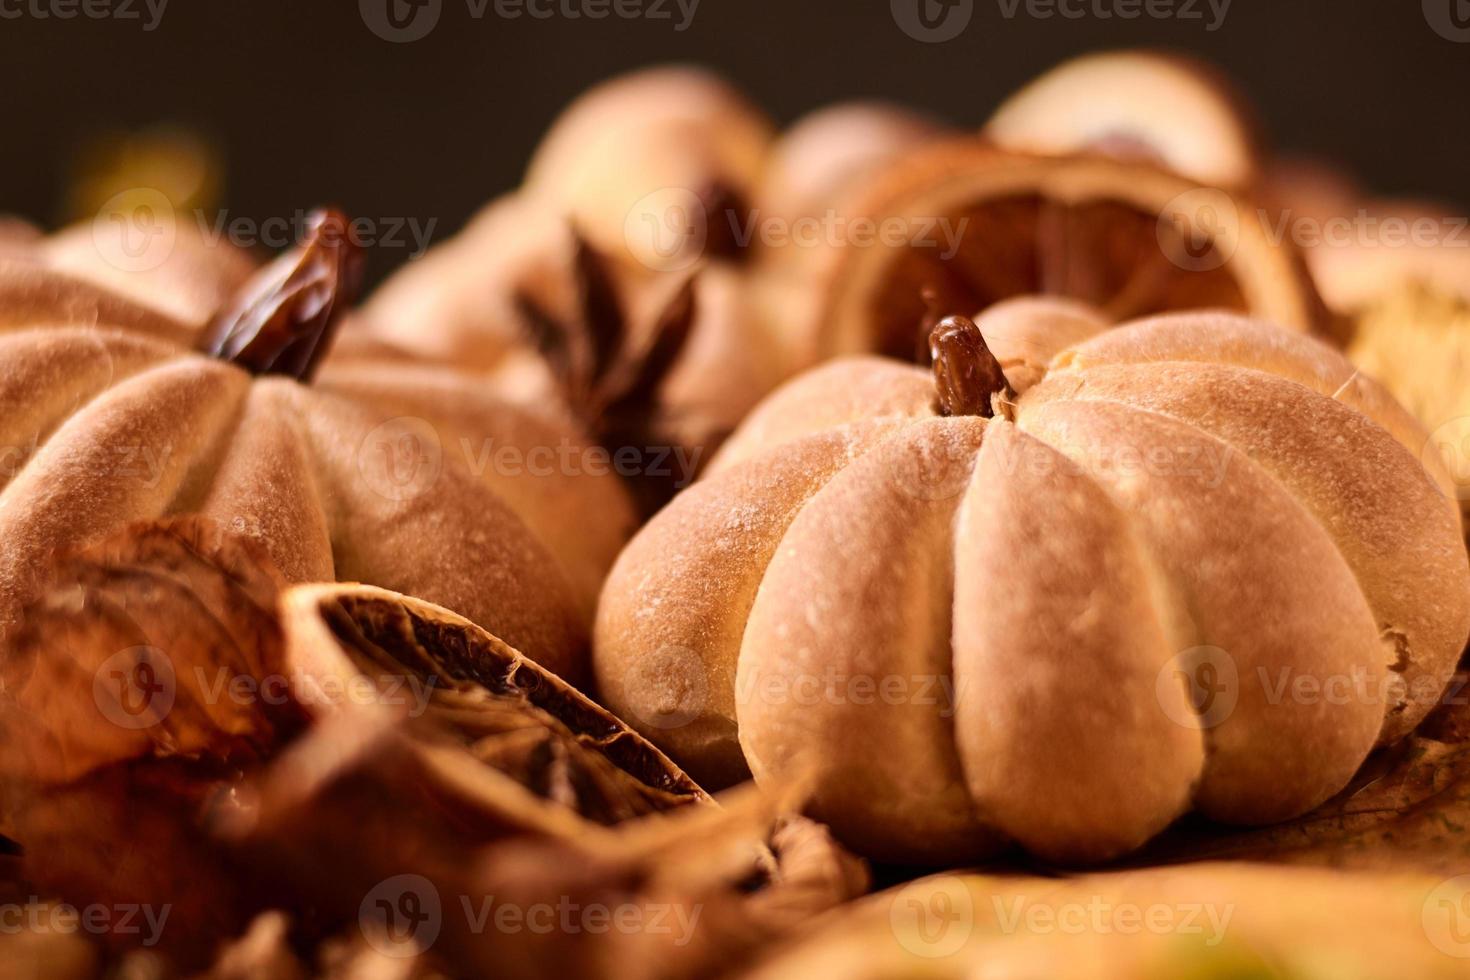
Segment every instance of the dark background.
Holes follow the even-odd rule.
[[[782,122],[831,100],[879,96],[920,106],[962,125],[980,124],[1004,94],[1053,63],[1080,52],[1119,46],[1162,46],[1200,54],[1225,68],[1257,104],[1275,144],[1339,159],[1379,191],[1437,197],[1462,209],[1470,204],[1470,46],[1436,34],[1419,0],[1234,0],[1220,29],[1209,32],[1204,20],[1031,17],[1023,6],[1009,19],[1000,0],[976,0],[968,28],[954,41],[920,44],[900,30],[886,0],[701,0],[689,29],[677,33],[672,20],[503,19],[490,7],[476,20],[463,0],[445,0],[437,27],[421,41],[392,44],[370,32],[354,0],[170,0],[156,31],[144,32],[141,20],[36,17],[30,8],[68,0],[0,0],[0,40],[0,90],[5,98],[4,153],[0,155],[0,206],[49,224],[61,220],[72,160],[101,131],[175,121],[201,131],[217,144],[228,165],[221,205],[256,221],[330,200],[363,217],[437,219],[436,238],[453,232],[480,203],[513,186],[539,134],[560,107],[591,83],[630,68],[672,59],[702,63],[728,74]],[[377,274],[407,256],[375,255]]]

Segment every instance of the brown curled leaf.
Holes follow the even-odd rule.
[[[805,819],[781,817],[789,802],[748,794],[728,807],[685,806],[610,827],[594,824],[518,789],[499,771],[474,765],[454,739],[433,743],[371,714],[344,713],[325,720],[212,817],[211,825],[269,879],[292,884],[280,896],[327,934],[355,928],[395,930],[404,946],[428,939],[427,961],[452,975],[632,977],[695,977],[751,958],[800,922],[866,890],[865,867]],[[487,903],[531,908],[640,907],[683,911],[689,932],[593,933],[579,929],[501,931],[476,927],[474,917]],[[421,913],[437,904],[443,914],[426,920]]]
[[[467,877],[471,895],[494,895],[504,903],[530,907],[554,895],[571,908],[630,908],[647,917],[656,914],[669,928],[653,928],[613,930],[604,936],[559,932],[509,944],[496,936],[470,937],[458,945],[454,963],[469,972],[528,978],[554,974],[625,980],[735,974],[816,917],[865,892],[870,881],[865,866],[832,842],[823,829],[801,818],[783,818],[779,801],[747,791],[732,798],[723,810],[689,810],[619,828],[604,841],[533,841],[523,845],[501,844],[482,850]]]
[[[273,610],[276,596],[285,583],[258,543],[228,534],[205,519],[189,518],[177,521],[134,525],[80,553],[62,558],[53,569],[55,586],[27,611],[0,660],[0,779],[37,784],[62,784],[112,764],[147,758],[211,759],[223,766],[262,757],[291,721],[288,716],[227,696],[236,679],[262,676],[271,669],[267,659],[281,647]]]
[[[800,801],[753,798],[723,811],[660,752],[590,700],[483,630],[439,607],[363,585],[310,585],[285,589],[250,545],[203,521],[144,524],[63,564],[70,581],[44,600],[78,616],[47,621],[67,639],[55,660],[22,656],[6,661],[34,710],[45,768],[11,765],[15,828],[26,850],[22,874],[37,887],[75,902],[173,908],[168,928],[154,952],[184,971],[211,963],[225,940],[246,935],[216,967],[268,960],[287,970],[278,918],[245,930],[261,911],[279,910],[292,917],[291,945],[303,962],[327,966],[326,950],[342,936],[368,937],[339,952],[353,962],[381,962],[382,924],[371,919],[377,888],[410,874],[447,901],[441,937],[406,970],[536,977],[549,969],[590,976],[695,976],[751,958],[770,939],[865,888],[865,870],[811,823],[784,816]],[[522,902],[638,903],[703,910],[686,943],[669,945],[669,935],[531,934],[469,928],[457,902],[503,894]],[[61,731],[89,710],[94,661],[115,642],[147,645],[181,665],[171,708],[148,717],[143,729],[102,736]],[[261,684],[239,702],[213,686],[220,671]],[[113,954],[138,943],[133,935],[104,938]]]

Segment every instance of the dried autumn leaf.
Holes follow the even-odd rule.
[[[689,811],[624,826],[603,841],[538,841],[525,846],[504,842],[482,853],[467,886],[477,901],[491,895],[501,907],[530,908],[552,902],[571,911],[573,928],[507,940],[492,930],[471,937],[457,952],[456,965],[468,973],[528,978],[555,975],[632,980],[710,976],[733,971],[817,916],[867,891],[868,877],[864,866],[837,846],[823,828],[806,820],[778,817],[787,802],[748,794],[722,811]],[[610,929],[604,936],[576,926],[576,914],[593,908],[627,916],[630,927]]]
[[[659,752],[584,697],[471,625],[433,606],[364,586],[306,586],[288,591],[282,607],[290,661],[326,675],[348,660],[366,677],[418,670],[426,697],[410,718],[353,709],[329,711],[262,774],[210,815],[215,831],[276,879],[292,883],[286,892],[298,913],[316,911],[314,926],[329,933],[354,927],[394,930],[374,916],[435,910],[429,932],[408,931],[431,960],[466,972],[532,976],[560,968],[581,976],[688,976],[721,957],[749,953],[752,946],[864,889],[862,867],[812,823],[777,819],[785,807],[771,800],[721,811]],[[523,907],[566,900],[587,904],[699,905],[710,916],[692,948],[666,949],[662,932],[625,936],[502,932],[466,922],[466,909],[489,897]]]
[[[85,551],[59,560],[52,575],[59,584],[28,610],[0,661],[0,779],[37,785],[66,784],[112,764],[146,757],[210,760],[223,766],[261,758],[293,720],[289,713],[228,696],[231,680],[266,676],[281,644],[274,616],[275,595],[285,584],[259,545],[199,518],[133,526]]]
[[[183,966],[205,962],[219,940],[237,931],[258,899],[248,893],[244,871],[205,832],[197,817],[216,793],[228,793],[240,774],[175,759],[111,765],[74,782],[28,793],[16,810],[16,834],[25,846],[24,875],[42,894],[54,894],[79,907],[134,910],[135,919],[150,917],[162,923],[155,937],[139,932],[136,921],[111,920],[89,938],[113,953],[138,946],[146,940]]]
[[[384,780],[401,790],[395,769],[408,747],[394,732],[358,733],[360,749],[334,769],[326,782],[293,794],[290,783],[313,769],[354,736],[318,729],[283,759],[284,768],[272,773],[258,807],[238,824],[249,834],[243,845],[292,886],[287,894],[314,910],[334,909],[338,918],[318,918],[318,924],[332,933],[359,930],[377,949],[458,975],[668,978],[704,976],[748,959],[813,916],[865,891],[865,868],[809,821],[774,816],[784,805],[752,796],[726,809],[697,805],[607,829],[590,826],[572,834],[555,825],[473,846],[457,828],[431,816],[443,803],[426,798],[423,784],[383,805]],[[592,925],[583,915],[624,916],[624,928]],[[519,925],[491,918],[510,908]],[[333,725],[362,723],[355,718],[335,720]]]
[[[24,846],[22,873],[44,891],[76,903],[172,910],[164,943],[187,963],[210,954],[216,937],[234,931],[246,903],[234,866],[197,824],[198,811],[305,721],[295,706],[236,697],[234,683],[271,672],[282,648],[273,608],[282,581],[259,546],[199,518],[133,526],[78,554],[61,558],[52,572],[57,585],[30,607],[0,660],[5,695],[0,704],[0,754],[5,830]],[[109,932],[97,938],[110,948],[135,945],[138,935]]]
[[[398,941],[372,914],[374,890],[406,874],[448,897],[499,894],[503,883],[536,902],[575,892],[603,902],[622,894],[722,911],[699,928],[698,941],[669,951],[659,933],[635,942],[579,934],[562,954],[533,936],[466,930],[446,920],[443,937],[413,970],[447,964],[506,974],[510,964],[583,963],[595,973],[659,976],[690,975],[726,957],[741,955],[793,924],[863,890],[863,869],[816,826],[777,817],[789,807],[769,800],[724,812],[664,755],[579,692],[485,631],[444,609],[368,586],[303,586],[275,594],[280,581],[232,536],[195,521],[143,526],[63,564],[71,582],[40,603],[27,644],[7,660],[16,693],[38,730],[29,734],[40,768],[9,759],[18,835],[26,847],[25,874],[70,901],[169,907],[174,911],[158,949],[175,965],[202,967],[259,912],[275,909],[292,916],[292,947],[305,951],[336,936],[358,936],[378,955]],[[146,646],[175,668],[168,706],[150,703],[137,729],[72,739],[66,732],[120,701],[94,698],[91,680],[115,642]],[[215,966],[237,972],[281,952],[267,921]],[[360,949],[337,968],[372,972],[382,963]],[[109,935],[103,944],[119,951],[129,940]]]
[[[287,615],[284,622],[315,628],[285,628],[276,608],[281,580],[253,545],[200,520],[139,525],[59,564],[59,586],[37,603],[2,661],[6,698],[0,717],[0,770],[5,776],[6,829],[26,847],[24,874],[73,901],[177,906],[169,951],[192,963],[211,953],[216,940],[237,931],[249,909],[269,900],[267,883],[259,892],[202,818],[238,806],[243,778],[303,727],[339,716],[397,733],[406,747],[405,764],[372,803],[376,808],[425,784],[445,798],[461,794],[466,806],[452,815],[475,841],[524,830],[545,818],[571,834],[593,821],[610,822],[707,796],[655,750],[558,679],[467,622],[429,605],[415,618],[394,615],[388,593],[368,589],[360,604],[338,592],[306,623]],[[435,696],[420,718],[397,688]],[[508,801],[487,815],[484,798]]]

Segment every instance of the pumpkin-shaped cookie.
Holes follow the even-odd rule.
[[[574,679],[584,673],[583,652],[598,584],[632,523],[630,503],[614,475],[585,466],[586,437],[570,422],[500,399],[475,377],[410,358],[339,352],[323,360],[332,329],[349,301],[359,265],[340,214],[317,216],[302,247],[259,272],[202,332],[157,310],[29,258],[0,263],[0,446],[7,447],[0,479],[0,636],[14,627],[20,610],[41,585],[51,554],[79,547],[128,522],[176,514],[199,513],[263,541],[280,570],[292,581],[358,580],[412,594],[454,609],[529,652],[551,670]]]
[[[1372,749],[1405,734],[1440,697],[1470,632],[1470,573],[1448,477],[1413,418],[1337,353],[1312,339],[1229,313],[1174,314],[1085,335],[1082,313],[1037,300],[1030,310],[1006,310],[1007,342],[1044,354],[1045,373],[1015,393],[973,322],[949,317],[933,333],[935,372],[870,356],[834,361],[787,383],[753,412],[699,481],[646,526],[618,559],[599,605],[594,664],[606,701],[709,786],[742,778],[815,780],[815,812],[865,854],[906,862],[968,859],[1013,841],[1046,858],[1094,860],[1134,849],[1190,808],[1225,822],[1272,822],[1309,810],[1342,788]]]

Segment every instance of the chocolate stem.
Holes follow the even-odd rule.
[[[329,340],[342,315],[355,299],[361,285],[363,260],[361,249],[350,239],[348,218],[336,209],[320,209],[309,215],[302,243],[259,271],[214,318],[197,347],[200,351],[242,367],[254,374],[284,374],[306,382],[329,345]]]
[[[970,318],[963,316],[949,316],[940,321],[929,334],[930,351],[940,411],[945,416],[969,415],[990,418],[995,415],[995,396],[1000,395],[1002,401],[1013,399],[1014,395],[1000,364],[989,349],[979,328]]]

